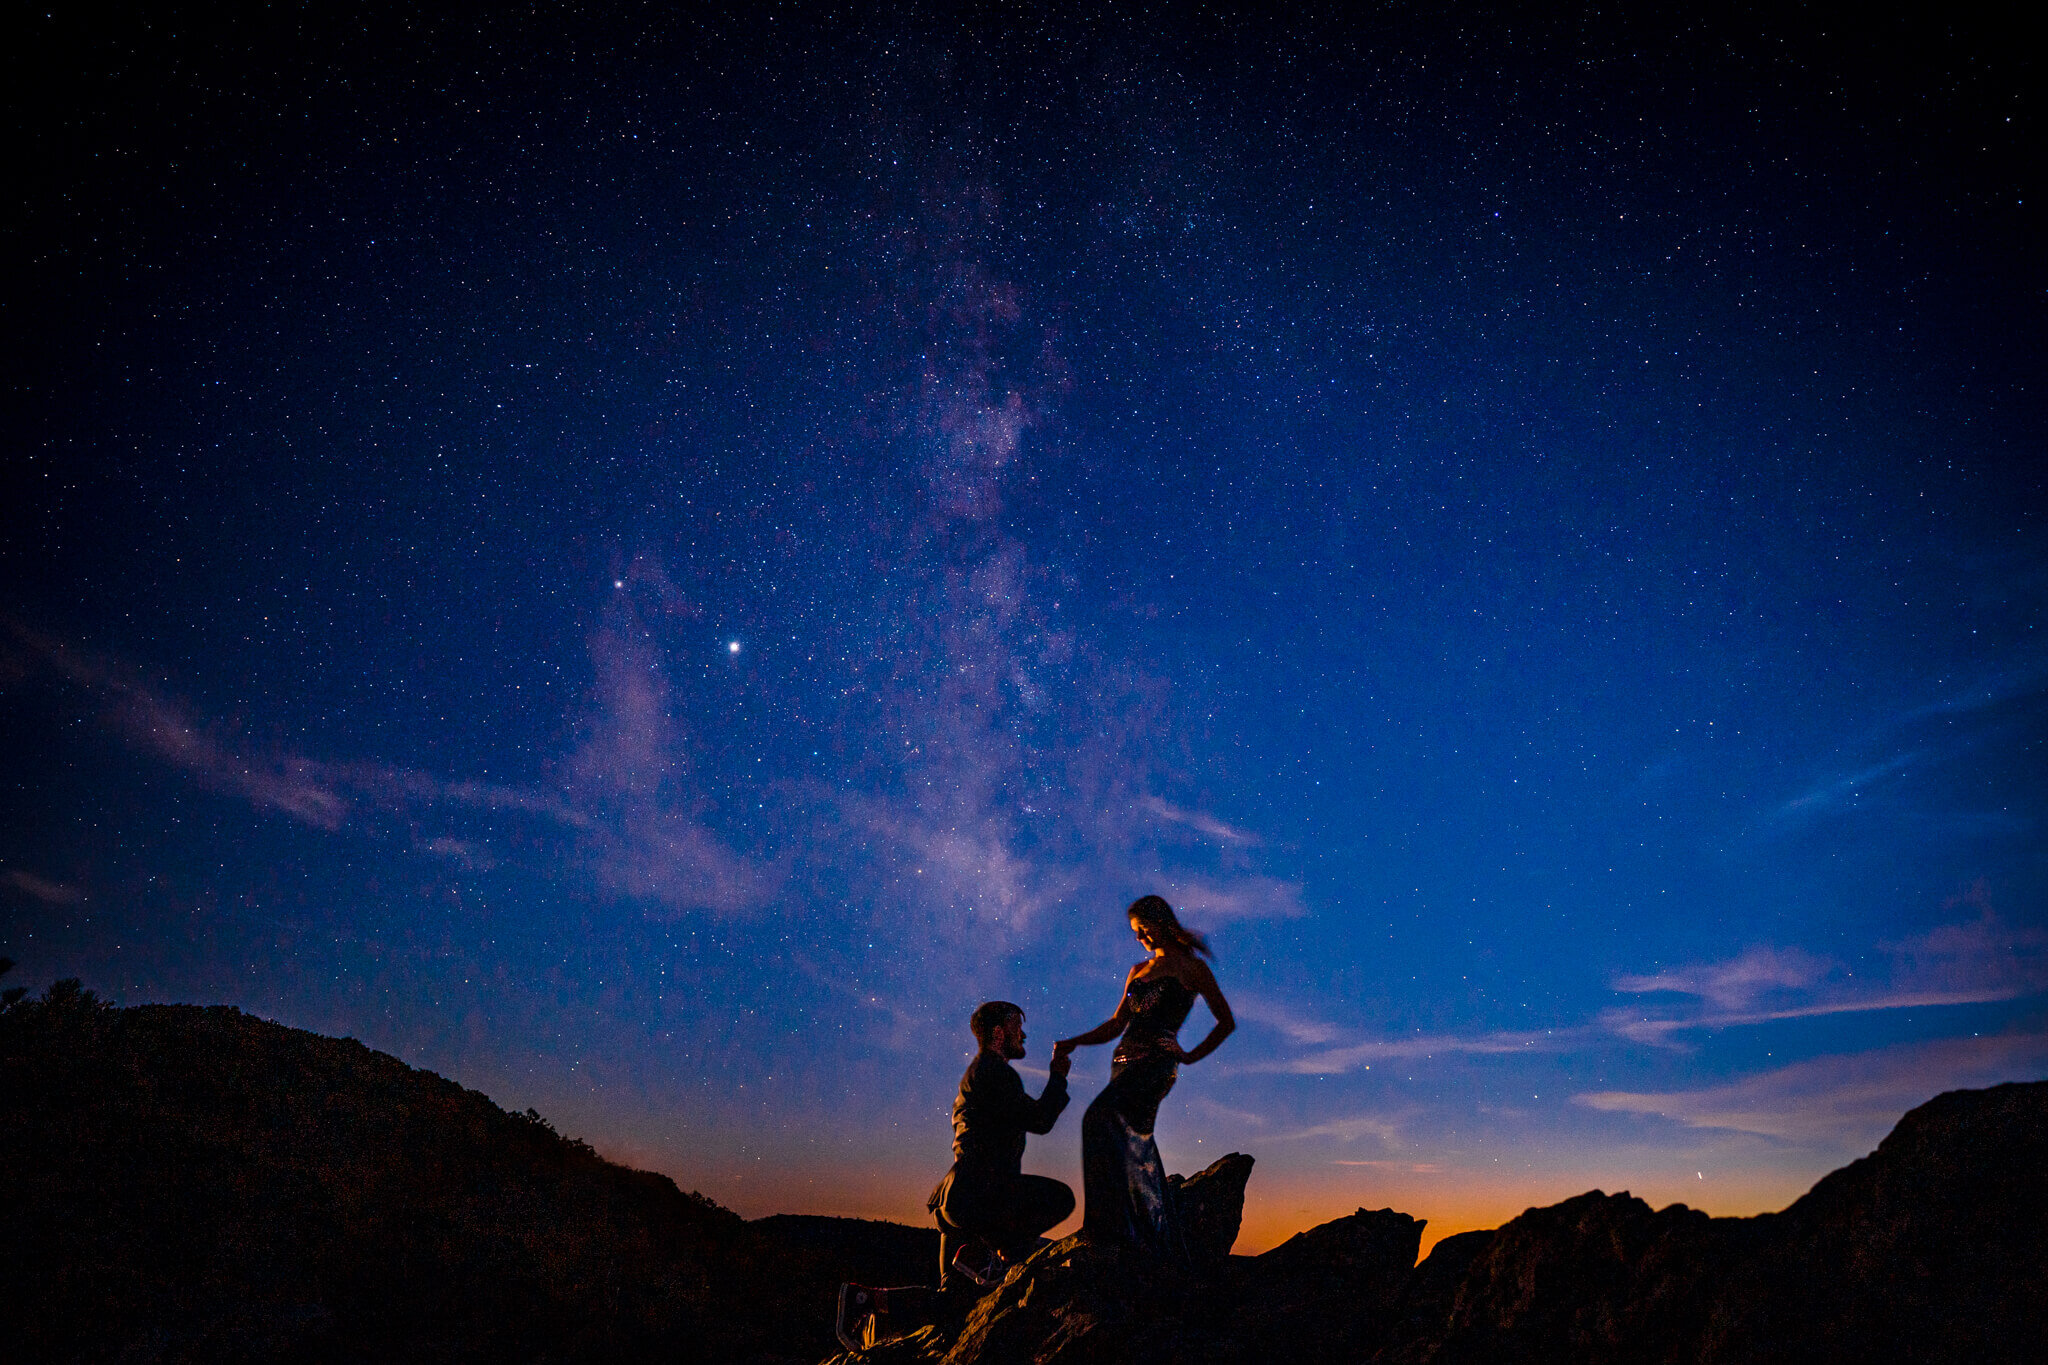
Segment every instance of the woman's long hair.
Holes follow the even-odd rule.
[[[1167,901],[1158,895],[1146,895],[1133,902],[1126,912],[1129,918],[1140,921],[1170,939],[1188,953],[1213,958],[1213,954],[1204,937],[1182,925]]]

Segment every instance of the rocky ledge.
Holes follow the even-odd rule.
[[[1423,1223],[1391,1209],[1351,1214],[1255,1257],[1229,1257],[1253,1160],[1233,1154],[1183,1185],[1201,1253],[1192,1269],[1157,1268],[1071,1236],[1015,1267],[997,1287],[940,1322],[834,1359],[834,1365],[1242,1365],[1272,1361],[1438,1365],[1531,1362],[2015,1362],[2048,1360],[2048,1082],[1946,1093],[1907,1114],[1875,1153],[1825,1178],[1786,1211],[1749,1218],[1713,1218],[1680,1204],[1657,1210],[1629,1194],[1594,1192],[1525,1213],[1498,1230],[1447,1237],[1417,1266]]]

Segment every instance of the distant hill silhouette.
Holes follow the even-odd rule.
[[[361,1045],[259,1020],[230,1007],[107,1007],[69,981],[0,1009],[0,1354],[17,1361],[814,1361],[835,1348],[830,1321],[836,1282],[858,1271],[909,1269],[919,1229],[843,1221],[882,1236],[846,1237],[830,1219],[802,1219],[782,1237],[656,1175],[614,1165],[533,1115],[508,1114],[480,1094]],[[919,1273],[929,1279],[936,1233]]]

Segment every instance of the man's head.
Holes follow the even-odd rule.
[[[1020,1007],[1008,1001],[988,1001],[977,1007],[970,1019],[970,1027],[980,1047],[1009,1060],[1025,1057],[1024,1013]]]

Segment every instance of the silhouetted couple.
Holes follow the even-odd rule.
[[[955,1163],[929,1201],[941,1229],[941,1286],[947,1286],[958,1269],[985,1282],[1041,1244],[1043,1235],[1073,1212],[1074,1194],[1064,1182],[1020,1172],[1027,1134],[1048,1134],[1068,1103],[1067,1082],[1073,1048],[1118,1040],[1110,1081],[1088,1108],[1082,1121],[1085,1235],[1099,1244],[1123,1245],[1177,1260],[1184,1255],[1173,1198],[1153,1135],[1159,1105],[1175,1082],[1179,1065],[1197,1062],[1214,1051],[1235,1027],[1228,1004],[1202,957],[1211,955],[1204,939],[1181,925],[1167,901],[1155,895],[1137,899],[1127,911],[1131,929],[1151,955],[1130,968],[1116,1012],[1101,1025],[1055,1044],[1043,1094],[1032,1099],[1010,1063],[1025,1056],[1024,1012],[1009,1001],[990,1001],[977,1008],[969,1022],[980,1049],[963,1077],[953,1111]],[[1176,1036],[1198,997],[1207,1002],[1217,1022],[1194,1050],[1182,1050]]]

